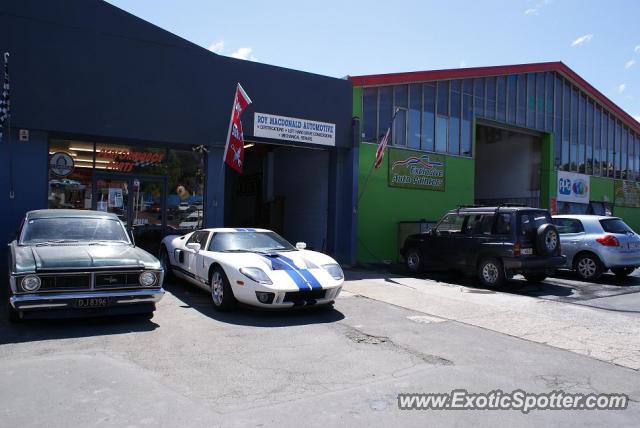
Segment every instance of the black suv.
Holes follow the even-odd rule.
[[[547,210],[520,206],[499,206],[497,207],[466,207],[449,211],[437,224],[433,229],[426,233],[408,236],[401,251],[409,270],[413,272],[436,268],[447,268],[477,275],[484,286],[497,287],[516,274],[523,274],[527,280],[538,282],[553,274],[556,268],[564,264],[565,257],[561,255],[559,235]]]

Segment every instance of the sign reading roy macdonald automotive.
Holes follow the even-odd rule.
[[[568,202],[588,204],[590,200],[590,176],[581,174],[563,171],[558,171],[557,186],[557,202]]]
[[[412,188],[436,191],[445,191],[445,156],[437,154],[420,152],[408,150],[389,148],[388,153],[389,165],[388,180],[389,186],[396,187]]]
[[[291,117],[273,115],[269,114],[256,112],[254,115],[254,126],[253,135],[257,137],[261,137],[280,140],[284,140],[299,143],[324,145],[329,146],[335,146],[335,136],[336,128],[335,124]]]

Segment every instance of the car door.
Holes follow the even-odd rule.
[[[581,220],[572,218],[553,218],[553,222],[557,229],[559,234],[562,253],[567,257],[567,264],[571,265],[574,256],[579,252],[583,245],[583,242],[586,235],[584,227]]]
[[[474,270],[476,266],[477,259],[484,246],[492,240],[496,240],[496,236],[493,234],[495,217],[494,213],[475,213],[470,215],[465,224],[465,241],[460,253],[460,259],[458,263],[461,269]]]
[[[208,277],[208,267],[206,263],[206,256],[208,247],[207,247],[209,239],[211,233],[208,231],[199,231],[198,242],[201,246],[201,250],[194,254],[190,262],[190,270],[196,278],[202,282],[207,282],[209,278]]]
[[[188,247],[189,244],[194,243],[200,244],[202,250],[203,247],[209,232],[205,231],[196,231],[190,237],[185,244],[184,255],[184,265],[185,269],[190,277],[196,278],[197,272],[197,266],[198,252]]]
[[[463,227],[465,219],[465,215],[460,213],[449,213],[439,222],[425,246],[425,251],[431,263],[436,267],[450,267],[454,265],[457,257],[457,250],[463,236]]]

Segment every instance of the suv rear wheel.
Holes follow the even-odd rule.
[[[493,258],[486,258],[481,261],[478,267],[478,276],[483,286],[491,288],[497,288],[504,284],[505,278],[504,268],[500,260]]]
[[[408,270],[414,273],[418,273],[422,271],[422,267],[423,265],[422,260],[422,256],[420,253],[420,251],[415,248],[411,248],[407,250],[405,258]]]
[[[575,260],[574,267],[577,274],[581,279],[589,281],[598,279],[602,275],[603,269],[602,264],[598,258],[594,254],[586,253],[581,255]]]

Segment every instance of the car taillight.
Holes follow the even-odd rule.
[[[521,254],[521,244],[518,242],[516,242],[513,247],[513,253],[514,257],[519,257]]]
[[[597,238],[596,239],[597,242],[604,246],[612,247],[616,247],[620,246],[620,242],[619,241],[615,236],[609,235],[605,235],[605,236]]]

